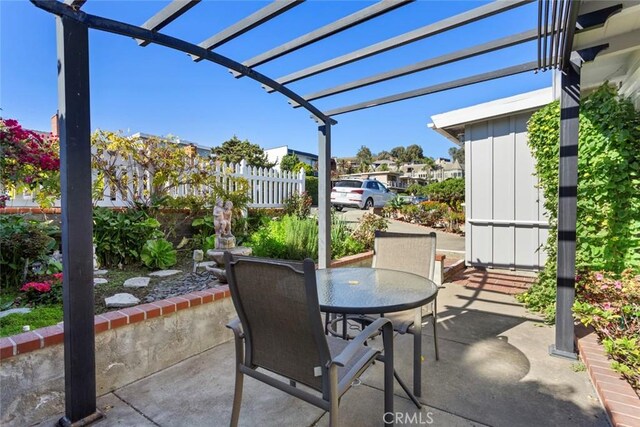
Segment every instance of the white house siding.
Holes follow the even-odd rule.
[[[537,187],[538,181],[534,175],[534,161],[527,145],[527,121],[531,115],[531,111],[465,125],[466,187],[466,261],[468,265],[521,270],[537,270],[544,266],[546,255],[541,248],[547,240],[548,226],[543,207],[543,194]]]

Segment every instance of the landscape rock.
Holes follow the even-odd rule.
[[[104,275],[108,273],[108,270],[95,270],[94,272],[94,276],[99,276]]]
[[[226,272],[224,269],[217,268],[207,267],[207,271],[211,272],[214,276],[220,283],[224,284],[228,283]]]
[[[132,294],[124,293],[119,293],[105,299],[105,303],[106,307],[111,308],[116,308],[129,307],[137,305],[141,301]]]
[[[160,277],[166,277],[182,273],[182,270],[158,270],[160,271],[156,271],[149,273],[149,276]]]
[[[134,277],[126,280],[123,285],[125,287],[132,287],[134,288],[147,287],[149,283],[150,279],[149,277]]]
[[[252,248],[248,247],[240,246],[224,250],[215,249],[207,251],[207,257],[211,258],[220,265],[224,265],[224,252],[227,251],[234,255],[248,256],[252,254]]]
[[[24,307],[22,308],[14,308],[2,311],[0,311],[0,318],[2,318],[8,315],[17,313],[20,314],[25,314],[31,312],[31,308]]]
[[[108,283],[108,280],[103,278],[93,278],[94,286],[102,284],[104,284]]]

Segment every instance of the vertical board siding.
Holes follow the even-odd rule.
[[[548,235],[548,226],[543,205],[544,201],[535,174],[535,164],[527,143],[527,122],[532,113],[522,113],[466,125],[465,129],[466,181],[466,260],[468,264],[493,268],[507,268],[521,270],[537,270],[544,266],[546,255],[541,248]]]

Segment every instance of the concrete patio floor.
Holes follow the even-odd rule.
[[[466,426],[477,425],[506,426],[609,426],[608,421],[586,373],[573,371],[577,362],[551,357],[547,353],[547,346],[553,342],[554,330],[526,311],[510,296],[476,283],[471,289],[459,282],[445,284],[438,297],[440,361],[435,362],[431,326],[424,327],[423,352],[425,358],[422,378],[424,407],[421,415],[396,383],[395,412],[417,415],[416,422],[396,425]],[[97,399],[99,406],[108,416],[98,426],[225,426],[229,424],[234,382],[234,351],[232,342],[228,342]],[[240,420],[242,426],[327,426],[328,418],[324,411],[250,378],[246,378]],[[378,362],[364,374],[361,383],[346,393],[341,402],[341,425],[352,427],[381,426],[383,414],[382,367]],[[412,336],[397,336],[395,342],[396,369],[409,385],[411,381]],[[41,425],[52,425],[57,418],[52,418]],[[379,345],[379,338],[372,345]]]

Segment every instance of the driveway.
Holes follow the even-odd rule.
[[[437,237],[437,248],[438,252],[445,252],[449,257],[458,258],[463,258],[465,249],[465,240],[464,236],[451,233],[447,233],[440,230],[394,220],[390,220],[388,231],[397,232],[423,234],[429,233],[435,230]],[[349,225],[355,227],[366,211],[358,209],[346,208],[341,212],[337,212]],[[312,213],[317,215],[317,208],[313,208]]]

